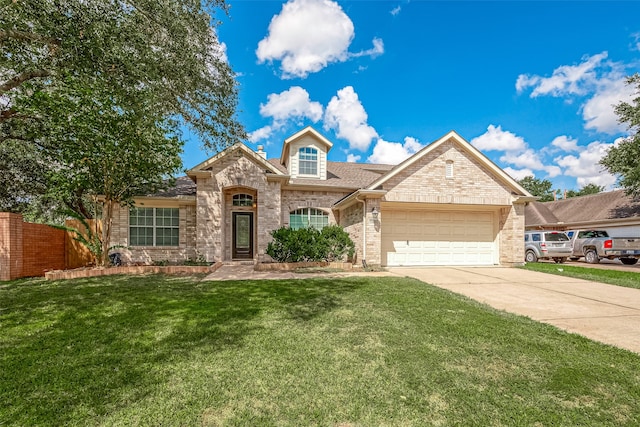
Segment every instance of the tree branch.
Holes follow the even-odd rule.
[[[17,87],[26,81],[31,80],[37,78],[47,77],[53,74],[49,71],[45,70],[34,70],[32,71],[26,71],[17,75],[11,79],[0,85],[0,95],[1,95]]]
[[[55,48],[59,47],[61,42],[57,39],[43,36],[29,32],[13,30],[0,30],[0,44],[6,40],[11,38],[24,41],[37,41],[45,43]]]

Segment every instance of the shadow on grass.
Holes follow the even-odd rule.
[[[155,276],[139,277],[112,276],[63,282],[47,282],[40,280],[21,280],[0,286],[0,324],[3,332],[0,339],[0,419],[6,424],[63,424],[88,417],[98,417],[144,397],[170,376],[175,362],[231,348],[242,348],[244,338],[263,327],[256,318],[266,312],[281,312],[282,316],[305,322],[339,306],[342,294],[352,291],[366,282],[355,280],[334,281],[321,279],[275,281],[200,282],[194,278]]]

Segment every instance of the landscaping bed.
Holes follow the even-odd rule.
[[[156,274],[166,274],[170,275],[179,274],[206,274],[214,272],[224,264],[220,262],[211,265],[201,266],[188,266],[184,265],[162,266],[149,265],[141,266],[123,266],[105,267],[83,268],[68,270],[58,270],[46,272],[44,277],[48,280],[60,280],[86,278],[92,277],[114,275],[133,275]]]

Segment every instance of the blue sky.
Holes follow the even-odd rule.
[[[612,189],[616,179],[603,171],[598,162],[607,149],[629,131],[618,123],[612,105],[634,97],[633,88],[625,85],[624,77],[640,71],[640,2],[463,1],[342,1],[318,0],[262,1],[231,0],[229,17],[217,16],[223,21],[217,31],[239,84],[239,118],[251,136],[246,143],[254,149],[262,144],[270,157],[279,157],[283,140],[309,124],[334,143],[329,160],[395,164],[453,129],[516,179],[529,175],[551,180],[557,189],[577,189],[592,182]],[[214,154],[201,151],[198,140],[189,140],[183,156],[185,167],[190,168]]]

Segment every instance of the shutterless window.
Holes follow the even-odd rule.
[[[130,246],[179,246],[179,208],[132,208],[130,211]]]
[[[311,227],[320,230],[328,225],[328,214],[321,210],[313,208],[303,208],[290,212],[290,229],[297,229]]]
[[[317,175],[318,167],[317,168],[318,158],[318,151],[311,147],[304,147],[299,149],[299,173],[303,175]]]
[[[233,206],[252,206],[253,204],[253,198],[251,195],[245,194],[235,194],[232,201]]]
[[[454,167],[453,169],[454,164],[452,160],[451,162],[450,160],[446,162],[445,169],[445,177],[448,178],[453,178],[454,174]]]

